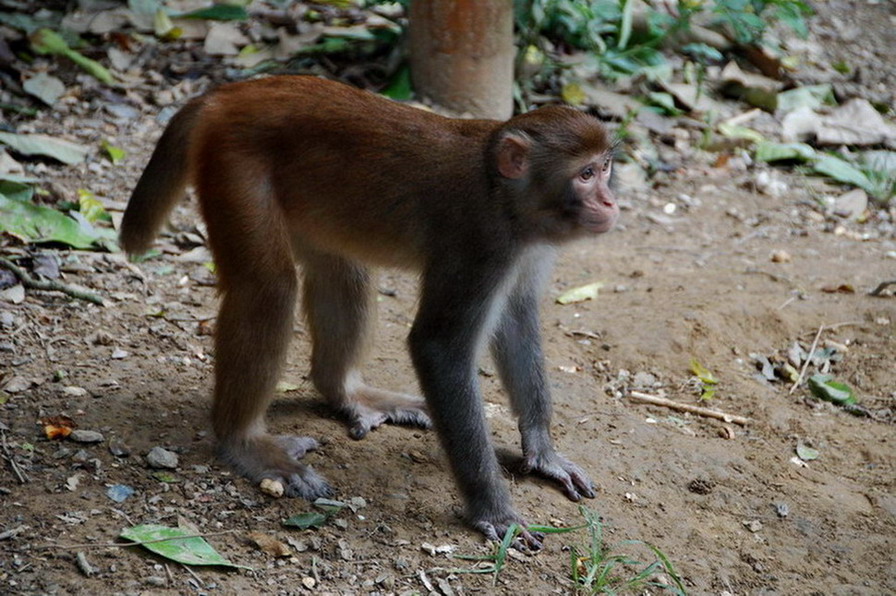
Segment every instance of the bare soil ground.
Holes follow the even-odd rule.
[[[555,438],[561,450],[593,475],[600,493],[586,505],[603,516],[608,543],[643,539],[669,555],[692,594],[896,594],[896,513],[893,414],[896,398],[896,298],[866,295],[881,281],[896,278],[894,210],[874,208],[862,224],[824,215],[816,181],[785,175],[789,188],[777,198],[758,193],[751,184],[755,173],[735,160],[717,169],[695,161],[635,192],[620,188],[624,210],[619,230],[566,248],[551,279],[543,309],[546,352],[555,400]],[[67,282],[99,290],[110,300],[106,308],[32,290],[22,304],[0,303],[0,374],[28,381],[0,407],[5,461],[0,476],[0,531],[14,531],[0,540],[0,592],[37,594],[248,593],[270,594],[445,593],[571,593],[570,546],[584,547],[583,532],[550,536],[539,554],[514,556],[498,578],[452,571],[473,566],[422,545],[452,545],[454,554],[489,554],[493,548],[463,524],[449,469],[433,432],[387,426],[356,442],[307,382],[309,348],[303,322],[298,317],[284,380],[295,387],[279,395],[268,416],[273,431],[311,435],[325,443],[307,459],[338,488],[337,498],[356,504],[319,530],[285,529],[281,520],[313,508],[303,501],[270,498],[214,461],[206,423],[213,361],[210,328],[217,308],[212,276],[190,242],[198,217],[190,201],[179,207],[162,256],[134,266],[118,254],[59,251]],[[761,377],[751,354],[781,354],[797,340],[807,349],[822,325],[821,344],[847,347],[831,372],[855,389],[872,417],[857,416]],[[582,522],[577,507],[545,481],[512,473],[518,446],[516,428],[490,361],[480,376],[495,443],[504,456],[517,508],[531,523],[572,526]],[[366,373],[378,385],[402,391],[417,390],[404,342],[415,308],[416,278],[387,270],[382,276],[377,343]],[[99,548],[132,524],[175,524],[186,519],[231,561],[253,569],[184,568],[134,548]],[[86,184],[102,195],[125,200],[158,131],[153,109],[145,106],[138,118],[107,132],[130,152],[125,167],[43,172],[49,181],[71,191]],[[699,395],[688,367],[693,356],[719,379],[717,395],[706,406],[750,418],[744,427],[635,403],[627,398],[632,388],[695,404]],[[105,441],[92,444],[45,440],[39,419],[66,414],[82,429],[100,431]],[[560,306],[553,299],[565,290],[594,281],[606,284],[596,301]],[[163,482],[143,458],[156,445],[178,453],[179,464]],[[259,532],[289,544],[289,557],[275,558],[256,547],[247,533]],[[135,488],[134,496],[116,504],[105,493],[117,483]],[[793,459],[799,442],[819,450],[819,458],[806,462]],[[47,113],[34,128],[57,132],[67,125]],[[88,577],[75,559],[80,551],[95,571]],[[120,441],[129,447],[129,457],[110,452]],[[844,285],[853,293],[825,291]]]

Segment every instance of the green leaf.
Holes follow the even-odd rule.
[[[84,189],[78,189],[79,204],[78,211],[88,221],[92,223],[99,221],[111,221],[111,218],[106,211],[101,201],[97,198],[95,194],[88,190]]]
[[[34,204],[28,201],[12,199],[0,193],[0,231],[4,231],[20,237],[30,242],[59,242],[80,249],[114,246],[116,234],[113,230],[94,226],[84,218],[80,221],[49,207]]]
[[[209,7],[199,9],[175,16],[181,18],[225,21],[239,21],[248,19],[248,13],[244,7],[231,4],[221,3],[223,4],[215,4]]]
[[[723,122],[718,125],[719,132],[724,136],[731,139],[743,139],[755,143],[760,143],[764,141],[764,137],[757,131],[747,127],[729,124]]]
[[[718,383],[718,381],[711,372],[698,362],[695,358],[691,358],[690,365],[690,369],[703,383],[712,385]]]
[[[65,56],[77,64],[87,72],[102,82],[108,84],[114,83],[114,78],[110,72],[99,63],[70,48],[68,43],[57,33],[45,27],[34,32],[30,37],[31,46],[38,54],[51,54]]]
[[[382,91],[382,95],[400,101],[412,99],[413,91],[410,75],[410,69],[406,66],[399,69],[386,88]]]
[[[288,518],[281,523],[285,526],[292,527],[296,527],[300,529],[319,528],[325,524],[329,516],[323,513],[313,512],[308,512],[295,515]]]
[[[790,143],[762,142],[756,145],[754,157],[756,161],[765,162],[783,161],[786,160],[807,161],[815,158],[817,154],[811,146],[803,143]]]
[[[822,174],[841,182],[854,185],[872,193],[874,192],[874,186],[871,180],[860,170],[845,160],[827,154],[823,154],[818,156],[812,167],[815,172]]]
[[[152,524],[146,524],[124,529],[119,535],[126,540],[144,543],[140,546],[171,560],[188,565],[211,565],[247,569],[252,568],[231,563],[223,557],[202,537],[191,536],[191,533],[182,529]],[[156,542],[149,542],[161,539],[170,539]]]
[[[721,61],[724,57],[720,51],[704,43],[690,43],[681,47],[681,51],[692,56],[700,62],[715,61]]]
[[[345,502],[341,501],[323,498],[319,498],[314,501],[315,506],[323,510],[328,517],[338,513],[347,506]]]
[[[13,150],[24,155],[40,155],[50,157],[68,165],[80,163],[86,159],[89,149],[85,146],[46,135],[38,134],[29,135],[4,132],[0,132],[0,143],[5,144]]]
[[[604,282],[595,282],[566,291],[556,298],[556,302],[563,305],[572,303],[581,302],[588,300],[596,300],[599,290],[604,286]]]
[[[617,46],[620,49],[625,49],[628,45],[631,36],[633,20],[633,16],[635,1],[633,0],[621,0],[622,6],[622,18],[619,25],[619,32]]]
[[[127,153],[122,149],[113,145],[108,140],[104,140],[101,145],[103,150],[106,152],[109,157],[111,162],[116,165],[123,161]]]
[[[836,103],[834,99],[832,86],[829,84],[822,84],[795,88],[778,93],[777,98],[777,108],[782,112],[789,112],[801,107],[806,107],[813,109],[820,107],[827,104],[832,106]]]
[[[853,389],[844,383],[834,381],[832,375],[825,375],[817,374],[809,378],[808,385],[812,394],[819,399],[833,403],[841,406],[857,404],[857,401]]]
[[[801,460],[806,461],[811,461],[817,459],[821,453],[817,450],[800,442],[797,444],[796,451],[797,455]]]
[[[561,97],[568,104],[574,106],[580,106],[588,99],[581,85],[575,81],[562,86]]]
[[[0,181],[0,196],[5,196],[6,198],[18,201],[31,201],[34,194],[34,188],[29,184],[23,181],[11,180],[7,179]]]
[[[682,111],[676,107],[674,98],[670,93],[664,92],[650,92],[647,96],[653,106],[654,105],[660,107],[664,113],[671,115],[677,115],[682,113]]]

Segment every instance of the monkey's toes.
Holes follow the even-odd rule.
[[[316,440],[310,437],[286,435],[280,435],[275,437],[276,442],[280,445],[287,454],[296,459],[302,459],[308,452],[316,450],[320,447],[320,443]]]
[[[549,455],[533,456],[527,457],[524,466],[524,472],[529,473],[534,473],[560,484],[564,492],[569,499],[576,502],[580,501],[582,497],[591,498],[595,497],[594,483],[580,467],[559,454],[553,453]]]
[[[516,527],[517,535],[511,539],[510,546],[516,550],[525,552],[528,551],[537,551],[542,549],[545,536],[542,532],[529,531],[526,527],[526,523],[521,521],[505,522],[492,522],[484,520],[473,521],[473,527],[485,535],[487,539],[497,542],[502,542],[512,527]]]
[[[285,478],[285,495],[291,497],[300,497],[310,501],[313,501],[319,498],[324,498],[332,496],[335,492],[331,485],[320,475],[313,469],[309,467],[305,467],[301,473],[291,474]]]
[[[349,435],[356,440],[363,439],[371,431],[386,423],[423,428],[428,429],[432,427],[431,421],[424,409],[414,407],[394,408],[386,410],[366,405],[355,404],[348,412],[350,423]]]

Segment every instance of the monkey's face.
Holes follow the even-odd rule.
[[[611,179],[613,162],[611,154],[601,153],[596,155],[584,165],[570,182],[566,206],[568,213],[584,231],[594,233],[604,233],[613,228],[619,216],[619,207],[609,184]]]

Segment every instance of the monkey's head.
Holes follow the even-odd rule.
[[[612,172],[613,147],[605,127],[593,117],[569,107],[551,106],[513,117],[493,134],[491,147],[493,163],[498,175],[497,184],[508,192],[520,219],[532,227],[532,232],[549,241],[560,241],[588,234],[608,232],[614,226],[619,214],[618,205],[609,184]]]

